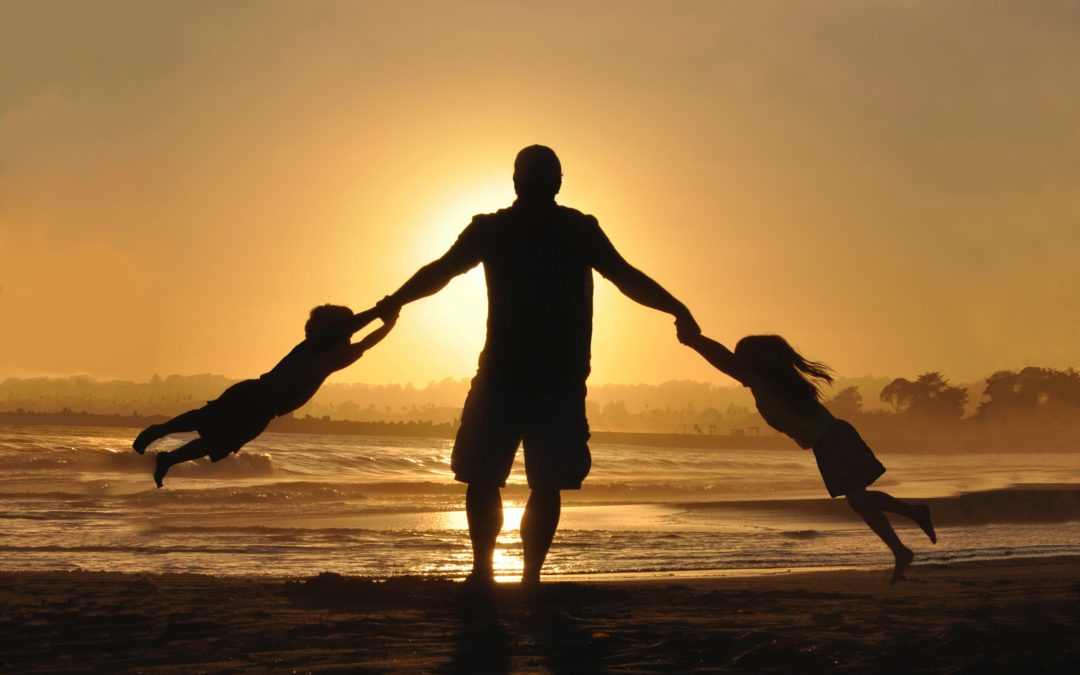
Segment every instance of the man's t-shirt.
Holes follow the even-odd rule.
[[[447,254],[464,271],[480,263],[484,263],[488,297],[487,340],[479,361],[478,376],[498,384],[538,390],[583,383],[589,374],[592,319],[593,269],[606,276],[623,261],[593,217],[553,203],[537,207],[516,204],[493,214],[477,215]]]

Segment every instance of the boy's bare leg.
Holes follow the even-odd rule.
[[[524,562],[522,584],[539,584],[541,569],[553,540],[561,516],[561,493],[557,490],[532,490],[521,521],[521,532]]]
[[[497,486],[470,485],[466,493],[466,510],[473,553],[473,567],[469,577],[470,581],[490,582],[494,581],[493,558],[498,536],[503,526],[503,511],[500,490]]]
[[[199,410],[189,411],[163,423],[151,425],[138,434],[132,445],[133,449],[139,454],[143,454],[148,446],[155,441],[169,434],[192,431],[196,430],[198,424]]]
[[[918,505],[909,504],[892,496],[887,493],[879,491],[867,491],[866,494],[871,505],[879,510],[898,514],[908,518],[916,523],[924,532],[932,543],[936,544],[937,539],[935,530],[931,520],[929,508],[926,504]]]
[[[154,476],[155,482],[159,488],[163,487],[163,480],[169,469],[176,464],[204,457],[209,454],[210,449],[202,438],[196,438],[190,442],[172,451],[157,453]]]
[[[866,523],[874,533],[878,535],[894,554],[895,564],[890,583],[895,583],[903,578],[904,573],[912,561],[914,556],[911,550],[902,544],[888,520],[883,511],[876,506],[865,490],[861,489],[849,493],[845,496],[850,506]]]

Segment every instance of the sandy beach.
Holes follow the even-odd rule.
[[[407,577],[376,581],[327,573],[304,579],[70,572],[0,572],[0,668],[5,672],[622,672],[883,670],[913,672],[1075,672],[1080,660],[1080,557],[914,566],[906,582],[889,587],[885,570],[824,572],[737,577],[554,582],[529,595],[515,584],[500,584],[491,595],[476,593],[455,582]]]

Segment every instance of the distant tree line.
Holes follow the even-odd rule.
[[[871,435],[900,436],[912,429],[956,429],[1002,425],[1034,427],[1080,426],[1080,371],[1030,367],[1016,371],[999,371],[972,385],[954,385],[939,371],[926,372],[916,377],[840,379],[826,405],[836,415],[852,421]],[[690,381],[671,381],[656,385],[590,385],[587,407],[592,430],[667,433],[767,435],[773,433],[757,414],[746,388]],[[149,382],[98,381],[91,377],[10,379],[0,382],[0,411],[57,412],[63,410],[109,415],[174,415],[218,396],[233,381],[219,375],[153,377]],[[329,383],[295,416],[369,423],[380,422],[456,425],[468,386],[468,379],[447,379],[424,386]]]
[[[219,375],[167,376],[155,376],[146,382],[100,381],[84,375],[65,378],[11,378],[0,382],[0,411],[58,412],[64,410],[109,415],[175,415],[216,397],[234,381]],[[654,385],[590,385],[587,406],[594,429],[654,432],[711,431],[721,433],[740,423],[752,408],[752,400],[744,388],[689,381],[672,381]],[[360,422],[425,422],[454,425],[459,419],[462,404],[469,389],[469,380],[448,378],[419,387],[397,384],[381,385],[327,382],[310,402],[295,412],[296,416]]]
[[[1080,371],[1071,368],[1064,370],[1035,367],[1028,367],[1018,371],[997,371],[984,380],[983,398],[972,418],[983,421],[1038,416],[1074,415],[1080,412]],[[914,381],[898,377],[883,388],[879,395],[880,400],[888,404],[894,414],[913,418],[937,420],[960,420],[964,415],[969,396],[967,389],[952,385],[938,370],[919,375]],[[858,388],[849,386],[841,389],[827,401],[830,410],[839,415],[855,415],[863,413],[863,398]]]

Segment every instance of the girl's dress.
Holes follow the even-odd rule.
[[[886,470],[852,425],[846,421],[835,417],[818,401],[792,402],[778,389],[763,378],[752,376],[748,384],[763,419],[773,428],[791,437],[803,448],[812,448],[820,472],[830,496],[835,497],[865,488],[875,482]]]

